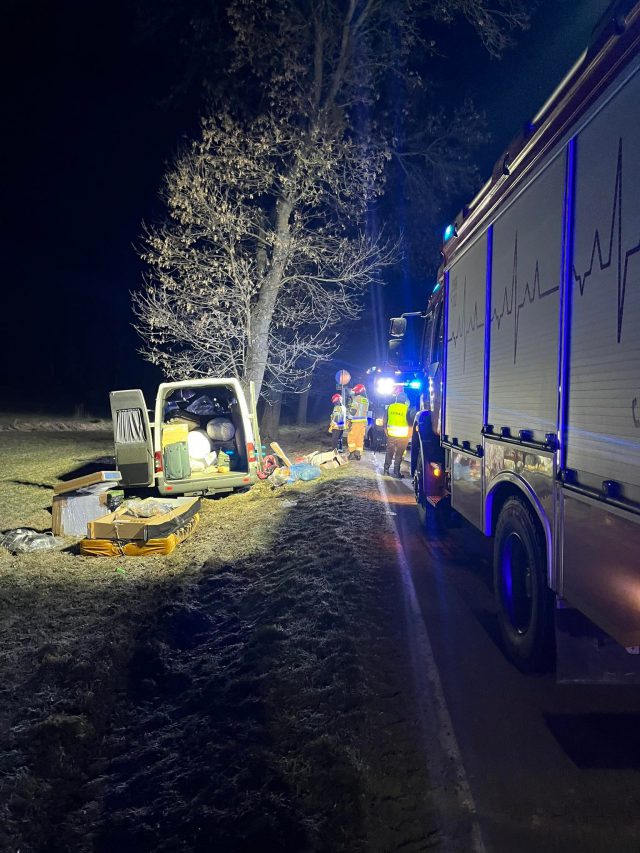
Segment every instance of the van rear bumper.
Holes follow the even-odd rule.
[[[227,493],[238,489],[249,488],[257,482],[257,475],[255,469],[248,472],[232,472],[228,474],[217,474],[207,477],[192,477],[182,480],[166,480],[161,474],[157,479],[158,492],[163,496],[192,495],[211,495],[219,493]]]

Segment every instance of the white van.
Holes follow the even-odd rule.
[[[151,424],[143,393],[139,389],[110,392],[110,402],[113,420],[116,464],[122,475],[122,485],[128,487],[149,487],[156,483],[160,495],[210,495],[249,487],[256,482],[258,463],[255,444],[259,437],[254,403],[250,409],[238,379],[199,379],[159,384],[155,403],[154,418]],[[224,461],[219,470],[216,463]]]

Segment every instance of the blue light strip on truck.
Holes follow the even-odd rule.
[[[490,225],[487,231],[487,251],[486,274],[485,317],[484,365],[483,415],[482,423],[484,428],[488,423],[489,393],[490,349],[490,338],[492,281],[493,230],[493,225]]]
[[[564,203],[563,208],[562,275],[562,300],[560,314],[559,343],[560,347],[559,370],[559,382],[558,429],[559,447],[558,470],[563,471],[566,465],[567,448],[568,394],[572,294],[573,282],[573,263],[576,180],[576,140],[574,136],[569,142],[567,148]]]
[[[443,368],[441,382],[441,420],[440,432],[441,438],[446,432],[446,409],[447,391],[446,384],[448,379],[447,372],[448,350],[448,329],[449,323],[448,319],[449,309],[449,300],[450,286],[449,288],[450,273],[448,269],[444,274],[444,290],[442,307],[443,315]]]

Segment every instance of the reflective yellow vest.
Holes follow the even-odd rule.
[[[331,413],[330,424],[331,429],[340,430],[345,429],[346,411],[344,406],[340,403],[335,405]]]
[[[349,408],[349,419],[352,421],[366,421],[369,405],[367,397],[363,395],[358,395],[353,397]]]
[[[395,402],[389,405],[387,412],[387,435],[390,437],[404,438],[409,436],[409,427],[407,423],[407,416],[409,407],[408,404]]]

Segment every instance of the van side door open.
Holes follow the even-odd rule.
[[[130,487],[145,487],[152,486],[154,481],[154,462],[152,436],[144,395],[140,389],[110,392],[110,403],[113,421],[116,465],[122,476],[122,485]]]

